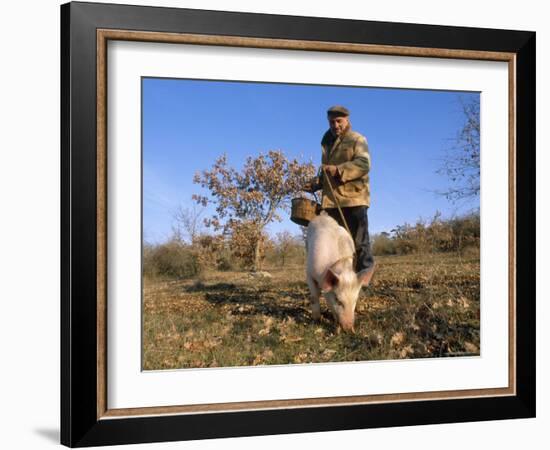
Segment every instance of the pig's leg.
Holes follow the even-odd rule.
[[[321,317],[320,312],[320,302],[319,302],[321,291],[316,281],[312,278],[308,276],[307,281],[310,291],[310,302],[312,310],[312,316],[314,320],[319,321]]]

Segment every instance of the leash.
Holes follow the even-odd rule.
[[[342,220],[346,230],[352,239],[354,241],[353,237],[348,226],[347,221],[346,221],[342,210],[339,202],[334,192],[334,190],[332,184],[328,175],[325,168],[321,166],[324,176],[328,183],[329,188],[333,197]]]
[[[353,244],[353,247],[352,264],[354,268],[356,264],[357,252],[355,246],[355,240],[348,226],[347,222],[345,218],[339,202],[334,192],[333,186],[327,173],[325,167],[321,166],[322,172],[323,170],[324,177],[327,181],[328,185],[337,207],[341,218],[346,230],[348,234],[352,240]],[[340,258],[342,259],[349,258],[348,257]]]

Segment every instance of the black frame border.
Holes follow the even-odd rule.
[[[121,5],[72,2],[61,6],[61,362],[61,444],[74,447],[322,431],[535,417],[536,406],[535,391],[535,262],[536,258],[535,225],[535,98],[536,36],[535,32],[365,21]],[[96,213],[97,198],[96,145],[96,32],[98,28],[300,40],[504,52],[516,53],[516,300],[516,396],[420,401],[321,407],[107,419],[97,419],[97,236]]]

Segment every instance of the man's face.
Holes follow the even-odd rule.
[[[328,118],[330,129],[334,136],[338,137],[342,136],[347,129],[349,125],[349,116],[339,116],[329,115]]]

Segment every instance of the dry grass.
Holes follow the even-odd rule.
[[[326,305],[322,300],[322,318],[320,322],[312,321],[303,266],[267,269],[273,278],[259,278],[243,272],[218,272],[205,274],[200,280],[144,280],[143,352],[144,370],[201,367],[213,367],[370,360],[472,355],[479,355],[479,254],[459,258],[455,253],[377,257],[378,268],[371,286],[364,290],[356,311],[356,334],[338,334]]]

